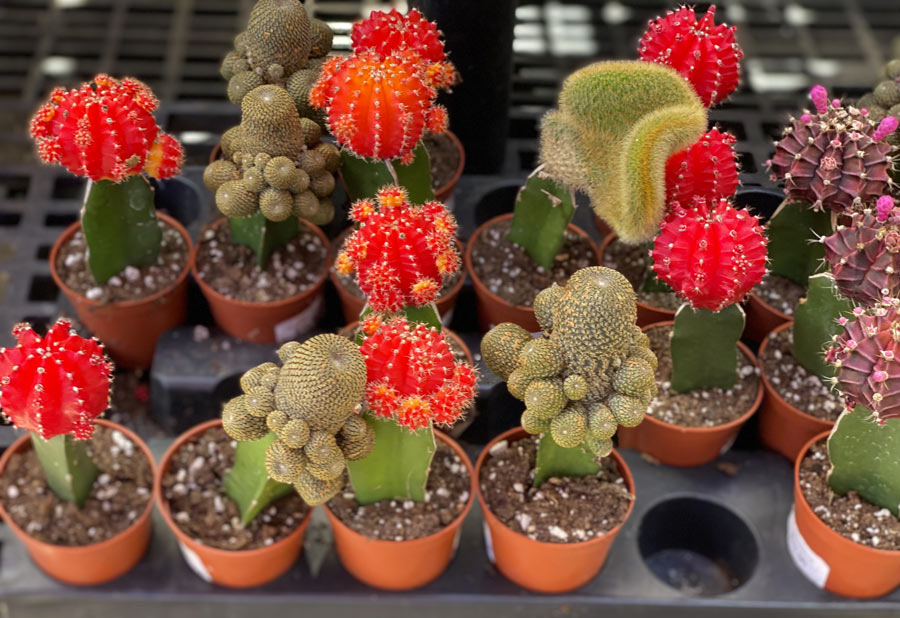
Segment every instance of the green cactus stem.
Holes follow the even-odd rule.
[[[359,199],[375,197],[378,190],[387,185],[397,184],[407,189],[409,202],[413,204],[422,204],[434,199],[430,169],[430,160],[427,150],[421,141],[414,151],[414,161],[408,165],[404,165],[398,161],[360,158],[346,149],[341,149],[341,171],[351,203]]]
[[[552,268],[556,256],[562,248],[565,238],[565,231],[574,213],[575,207],[572,191],[542,172],[542,168],[537,168],[529,177],[517,195],[514,213],[508,239],[524,248],[535,262],[546,269]]]
[[[276,440],[276,435],[270,432],[263,438],[253,441],[239,441],[236,448],[234,463],[224,480],[225,493],[236,503],[240,511],[242,524],[246,526],[262,511],[274,501],[291,493],[294,489],[292,485],[275,481],[269,478],[266,466],[266,449]]]
[[[672,376],[671,385],[674,390],[682,393],[717,387],[729,390],[737,381],[737,343],[744,329],[745,315],[741,307],[735,303],[716,313],[705,309],[694,310],[687,304],[683,304],[676,313],[670,344],[672,363]]]
[[[888,509],[896,516],[900,515],[897,508],[900,503],[900,418],[887,419],[880,426],[874,416],[864,407],[858,406],[853,410],[844,412],[838,419],[828,441],[828,452],[832,468],[828,477],[828,482],[832,490],[839,494],[855,491],[863,498],[871,503]]]
[[[831,215],[826,211],[815,212],[807,202],[786,202],[780,205],[769,222],[767,227],[769,266],[771,273],[784,277],[800,285],[806,285],[808,278],[817,272],[823,262],[825,254],[824,246],[815,240],[832,234]]]
[[[299,234],[300,228],[299,220],[295,217],[289,217],[283,221],[277,222],[265,218],[260,211],[248,217],[229,219],[233,239],[235,243],[249,247],[256,257],[258,267],[265,269],[273,252],[279,248],[284,246]]]
[[[154,192],[147,179],[140,175],[131,175],[119,183],[108,180],[99,180],[90,184],[84,203],[82,218],[82,227],[88,247],[88,266],[96,282],[102,285],[129,266],[138,267],[151,265],[157,263],[162,236],[162,232],[155,213],[154,202]]]
[[[88,454],[89,440],[77,440],[70,434],[62,434],[46,440],[32,432],[32,445],[43,470],[48,486],[61,500],[74,503],[80,508],[84,506],[99,471],[97,467]]]
[[[596,474],[600,469],[600,465],[596,460],[595,456],[580,445],[572,448],[565,448],[558,445],[553,439],[550,432],[546,432],[541,437],[538,447],[535,474],[533,486],[538,488],[551,477],[562,477],[577,478]]]
[[[843,327],[837,322],[841,316],[850,317],[852,313],[852,306],[849,301],[839,296],[832,275],[828,273],[821,273],[809,277],[807,297],[801,301],[796,309],[793,330],[793,341],[792,354],[807,371],[823,379],[835,376],[836,370],[831,363],[825,362],[825,347],[831,343],[834,336],[843,332]]]

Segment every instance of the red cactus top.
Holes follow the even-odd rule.
[[[390,12],[373,11],[368,18],[354,24],[351,31],[352,49],[357,52],[369,49],[375,50],[383,58],[399,51],[412,50],[428,62],[443,62],[446,58],[443,42],[437,29],[436,24],[425,19],[418,10],[412,9],[405,15],[393,8]]]
[[[456,273],[459,268],[459,258],[453,240],[456,228],[455,220],[440,202],[429,202],[422,206],[409,205],[405,190],[396,186],[386,186],[379,191],[375,201],[361,200],[356,202],[350,212],[351,219],[360,224],[359,229],[349,236],[337,261],[337,270],[343,274],[349,274],[356,270],[360,288],[366,296],[369,305],[375,312],[396,312],[407,306],[422,306],[434,301],[441,289],[444,277]]]
[[[675,11],[671,11],[665,16],[651,22],[640,43],[639,52],[641,60],[670,66],[688,80],[707,107],[720,103],[736,89],[739,81],[739,64],[744,55],[735,39],[736,28],[723,24],[715,25],[715,6],[710,6],[706,14],[698,22],[693,8],[685,6]]]
[[[465,362],[455,362],[448,342],[441,332],[422,324],[410,324],[405,318],[399,317],[378,326],[363,342],[360,349],[366,360],[367,376],[366,403],[376,416],[393,418],[400,424],[413,430],[426,426],[430,423],[453,424],[473,400],[477,376],[473,368]]]
[[[741,301],[762,278],[766,271],[766,239],[756,217],[744,211],[735,209],[726,199],[715,200],[710,206],[703,198],[696,198],[691,209],[685,209],[676,203],[661,224],[661,228],[650,253],[657,276],[694,307],[719,311],[730,305]]]
[[[696,195],[711,200],[730,197],[734,195],[739,182],[737,156],[734,150],[735,139],[733,135],[713,128],[689,148],[670,157],[666,165],[666,191],[668,203],[690,204]]]
[[[12,331],[18,342],[17,347],[0,349],[0,410],[17,427],[34,432],[46,439],[63,434],[70,434],[79,439],[91,438],[94,430],[93,420],[108,407],[109,390],[113,366],[106,356],[102,346],[96,339],[85,339],[74,333],[68,320],[59,319],[42,339],[28,324],[17,324]]]
[[[119,81],[101,73],[91,82],[69,92],[59,87],[51,93],[49,101],[40,107],[31,121],[30,134],[37,144],[39,157],[47,163],[59,163],[75,174],[93,179],[119,182],[128,176],[144,171],[157,178],[167,178],[180,171],[183,155],[182,147],[174,138],[161,132],[152,114],[158,105],[157,99],[146,85],[132,78],[125,78]]]

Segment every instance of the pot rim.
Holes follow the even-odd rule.
[[[466,467],[470,477],[469,497],[463,510],[449,523],[437,531],[429,535],[415,539],[400,541],[370,538],[354,530],[348,526],[333,513],[326,502],[322,506],[332,526],[339,526],[344,532],[360,538],[370,544],[395,547],[399,544],[403,544],[408,547],[427,544],[440,535],[447,534],[460,527],[473,506],[477,490],[475,469],[467,454],[457,442],[440,430],[434,429],[434,435],[452,449],[460,458]]]
[[[106,303],[91,299],[73,290],[63,282],[56,268],[56,259],[62,246],[81,228],[82,224],[80,219],[69,225],[53,243],[48,259],[51,277],[58,288],[70,297],[77,297],[80,302],[92,308],[109,307],[118,307],[129,308],[145,304],[150,304],[169,294],[185,282],[188,275],[191,271],[192,259],[196,247],[192,242],[189,234],[184,226],[178,221],[168,214],[156,211],[155,215],[165,223],[180,233],[186,244],[188,251],[188,259],[176,280],[166,287],[148,296],[136,299]]]
[[[303,534],[310,521],[314,507],[307,506],[308,510],[305,517],[291,533],[270,545],[261,548],[229,550],[213,547],[203,543],[181,530],[172,518],[169,503],[163,494],[162,485],[163,475],[167,472],[173,456],[182,446],[211,429],[222,425],[221,417],[203,422],[192,427],[177,437],[162,455],[154,477],[153,490],[153,496],[160,514],[178,542],[188,545],[194,550],[218,558],[231,558],[237,556],[255,556],[265,554]]]
[[[300,223],[313,231],[322,241],[326,251],[325,267],[313,284],[294,295],[283,299],[263,302],[256,302],[234,299],[220,293],[200,277],[197,266],[197,258],[201,241],[196,242],[191,252],[189,265],[191,273],[204,295],[235,306],[246,308],[261,308],[272,309],[287,306],[306,296],[314,296],[320,291],[328,277],[329,268],[328,264],[331,251],[331,245],[321,228],[300,218]],[[223,225],[227,221],[227,217],[221,216],[208,223],[202,228],[201,232]]]
[[[797,408],[785,400],[773,386],[765,373],[764,366],[761,359],[764,352],[772,335],[793,327],[794,322],[792,320],[780,325],[768,333],[760,344],[759,351],[757,357],[760,369],[760,373],[767,395],[771,396],[779,403],[792,413],[799,415],[808,420],[821,424],[823,430],[830,430],[834,425],[835,421],[827,421],[809,414]]]
[[[636,299],[636,304],[648,311],[652,311],[669,316],[670,316],[673,320],[677,310],[671,310],[651,305]],[[618,236],[615,231],[612,231],[605,236],[601,242],[599,250],[600,252],[600,260],[602,266],[602,260],[609,245],[616,240],[618,240]]]
[[[747,411],[737,418],[725,423],[709,427],[689,427],[666,422],[656,418],[649,414],[645,414],[642,422],[648,422],[667,428],[674,428],[681,432],[691,434],[698,434],[723,431],[742,426],[760,408],[765,391],[763,380],[759,379],[756,396]],[[737,347],[762,375],[758,358],[752,352],[742,341],[738,340]],[[647,325],[641,329],[643,333],[654,327],[670,327],[674,325],[674,321],[663,321]]]
[[[825,431],[811,438],[802,448],[794,463],[794,497],[795,509],[799,507],[806,511],[807,519],[812,518],[817,525],[827,530],[829,535],[834,538],[842,551],[856,551],[874,556],[896,559],[900,556],[900,549],[892,550],[878,549],[857,543],[835,531],[816,515],[807,501],[799,484],[799,476],[800,466],[808,451],[818,442],[829,437],[831,431]]]
[[[70,546],[45,542],[36,538],[21,528],[13,519],[0,500],[0,517],[18,537],[26,537],[33,543],[53,551],[71,555],[73,559],[81,552],[87,550],[99,550],[108,549],[118,542],[121,537],[146,524],[152,514],[155,501],[155,495],[151,489],[150,496],[141,514],[127,527],[108,539],[95,543]],[[101,418],[96,418],[93,423],[114,430],[119,431],[135,444],[140,447],[141,451],[149,463],[154,479],[157,473],[157,466],[152,454],[145,442],[134,432],[123,425]],[[12,455],[22,451],[26,446],[30,449],[30,431],[26,431],[11,444],[0,457],[0,477],[5,472]]]
[[[500,303],[504,306],[523,311],[534,312],[533,306],[514,305],[487,288],[474,271],[472,260],[472,253],[476,240],[483,230],[493,223],[512,218],[515,214],[511,212],[495,216],[479,225],[466,244],[466,248],[463,257],[465,268],[475,287],[478,294],[483,294],[494,301]],[[598,266],[602,265],[602,255],[597,245],[589,234],[576,225],[570,222],[567,226],[567,230],[571,231],[588,240],[591,249],[595,257]]]
[[[465,150],[457,135],[448,128],[442,133],[447,135],[455,146],[459,154],[459,162],[453,176],[448,182],[441,186],[434,189],[435,199],[438,199],[437,196],[442,193],[449,192],[455,187],[463,173],[466,161]]]
[[[776,309],[767,303],[757,294],[752,289],[748,296],[749,302],[754,302],[759,304],[762,309],[770,312],[782,320],[787,321],[793,321],[793,317],[786,314]]]
[[[633,476],[629,467],[617,450],[613,448],[611,455],[615,460],[627,487],[633,498],[630,502],[622,521],[612,529],[592,539],[575,543],[555,543],[535,540],[507,526],[492,512],[482,494],[480,480],[477,484],[477,491],[485,522],[505,528],[520,537],[520,541],[527,544],[545,547],[549,546],[563,548],[568,546],[587,547],[609,541],[616,536],[632,514],[637,496]],[[481,470],[490,455],[490,450],[493,445],[505,439],[511,443],[532,436],[521,427],[514,427],[500,434],[487,443],[479,455],[476,464],[476,474],[480,477]]]

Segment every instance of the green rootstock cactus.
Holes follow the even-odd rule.
[[[830,213],[824,210],[816,211],[807,202],[787,201],[780,205],[768,223],[767,228],[769,267],[770,273],[784,277],[801,286],[805,286],[809,277],[813,275],[820,269],[825,257],[825,247],[816,240],[832,235],[832,229]]]
[[[839,295],[831,273],[821,273],[808,278],[808,294],[796,308],[794,321],[792,354],[807,371],[823,379],[833,377],[836,372],[835,368],[825,360],[826,347],[831,343],[834,337],[842,332],[841,317],[848,318],[852,316],[852,307],[850,302]]]
[[[559,108],[548,113],[543,120],[541,130],[541,159],[547,173],[571,188],[585,191],[590,197],[596,213],[607,221],[624,242],[639,242],[651,239],[656,233],[665,210],[665,165],[670,156],[696,142],[707,129],[707,110],[688,82],[670,67],[637,61],[598,62],[572,74],[565,82],[559,101]]]
[[[271,480],[293,485],[306,503],[314,505],[327,501],[341,489],[347,460],[362,459],[370,453],[374,444],[374,431],[357,413],[365,392],[366,365],[357,345],[341,336],[324,333],[301,344],[291,341],[278,350],[283,366],[279,368],[275,363],[265,363],[246,372],[240,382],[243,394],[226,403],[222,416],[224,428],[231,437],[239,441],[259,441],[272,432],[275,436],[265,451],[265,467]]]
[[[617,425],[632,427],[638,425],[657,390],[654,374],[657,362],[646,337],[636,325],[635,293],[627,280],[615,270],[603,267],[590,267],[576,272],[565,286],[554,286],[541,292],[534,303],[536,317],[545,334],[535,339],[521,327],[508,323],[498,325],[485,336],[480,349],[488,367],[506,381],[511,394],[526,403],[521,425],[530,433],[549,433],[554,444],[565,449],[578,448],[597,460],[609,455]],[[540,469],[535,481],[536,485],[555,471]]]

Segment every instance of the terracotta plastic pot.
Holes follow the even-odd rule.
[[[210,547],[185,534],[173,520],[168,503],[163,494],[162,480],[169,468],[173,456],[182,446],[198,438],[208,430],[221,426],[221,419],[214,419],[193,427],[175,440],[163,455],[154,480],[154,495],[159,511],[168,527],[175,534],[185,561],[203,580],[232,588],[248,588],[262,585],[282,576],[296,561],[302,548],[304,536],[312,514],[311,508],[307,515],[297,528],[286,537],[268,546],[249,550],[226,550]]]
[[[757,295],[751,291],[744,306],[746,317],[746,324],[742,339],[755,343],[762,342],[768,334],[780,326],[792,320],[791,316],[777,310],[766,303]]]
[[[588,541],[572,543],[551,543],[537,541],[509,528],[490,511],[482,494],[479,480],[477,490],[485,525],[484,532],[488,556],[504,576],[518,585],[533,591],[544,593],[562,593],[577,589],[592,580],[602,568],[614,540],[633,509],[633,501],[629,506],[623,522],[611,530]],[[481,469],[490,456],[490,448],[502,439],[512,443],[529,436],[522,428],[514,428],[503,433],[492,440],[481,453],[476,463],[476,478],[480,479]],[[615,461],[629,491],[634,495],[634,482],[630,470],[619,454],[613,450],[611,456]]]
[[[643,327],[660,322],[673,321],[676,312],[673,310],[658,308],[636,300],[637,310],[637,325]],[[611,231],[604,238],[600,246],[601,263],[607,249],[612,243],[618,239],[617,235]]]
[[[602,240],[604,240],[609,235],[613,233],[612,228],[601,218],[594,213],[593,219],[595,226]]]
[[[446,570],[458,547],[462,524],[473,503],[477,486],[475,473],[469,458],[458,444],[440,431],[434,430],[435,437],[451,448],[463,462],[470,476],[469,498],[463,510],[450,524],[433,534],[422,538],[405,541],[395,541],[371,539],[351,529],[332,513],[326,504],[324,508],[332,527],[335,545],[341,564],[357,579],[370,586],[386,590],[409,590],[421,587],[436,579]]]
[[[133,568],[145,554],[151,537],[153,500],[151,499],[137,519],[126,529],[110,539],[89,545],[75,546],[64,546],[47,543],[36,539],[19,527],[0,502],[0,516],[25,546],[33,561],[48,575],[66,584],[82,586],[93,586],[102,584],[122,576]],[[119,431],[140,448],[155,474],[156,467],[151,451],[138,436],[123,426],[98,418],[95,423],[100,426]],[[4,473],[12,455],[31,448],[31,436],[27,433],[18,438],[0,457],[0,477]]]
[[[833,530],[815,514],[805,498],[799,484],[799,473],[801,462],[810,448],[819,441],[827,439],[828,431],[814,437],[805,444],[795,461],[794,478],[794,508],[789,516],[787,538],[788,549],[796,565],[814,584],[838,595],[860,599],[879,597],[889,593],[900,585],[900,551],[881,550],[856,543]]]
[[[617,434],[619,447],[632,449],[648,454],[664,464],[679,467],[692,467],[704,465],[715,460],[732,445],[740,429],[758,409],[763,399],[764,389],[761,379],[756,396],[750,408],[739,417],[727,423],[711,427],[686,427],[664,422],[647,414],[639,425],[633,428],[619,427]],[[739,341],[737,345],[746,358],[758,367],[758,361],[746,345]],[[644,331],[654,327],[672,326],[674,322],[663,322],[644,327]]]
[[[490,219],[477,228],[475,232],[468,241],[464,255],[464,262],[466,270],[473,282],[477,300],[479,326],[483,332],[487,332],[492,326],[505,322],[512,322],[531,332],[538,332],[540,328],[535,317],[533,308],[529,306],[513,305],[496,294],[490,291],[475,273],[472,261],[472,252],[478,237],[486,228],[501,221],[513,218],[513,213],[506,213]],[[568,224],[568,230],[587,239],[594,254],[598,265],[602,263],[602,256],[597,246],[583,230],[573,224]]]
[[[451,197],[464,169],[466,160],[464,147],[456,135],[448,129],[445,133],[450,139],[456,147],[459,157],[459,161],[453,177],[445,184],[434,190],[436,200],[442,202],[448,202]]]
[[[289,298],[268,302],[251,302],[233,299],[221,294],[199,276],[197,261],[199,242],[191,255],[191,271],[209,305],[216,324],[229,334],[239,339],[254,343],[269,343],[288,340],[314,327],[321,307],[323,287],[327,278],[330,243],[320,228],[301,220],[301,225],[305,226],[320,238],[326,250],[326,264],[316,281],[310,287]],[[208,227],[213,228],[227,223],[227,219],[221,218],[212,222]]]
[[[338,236],[333,245],[333,252],[329,256],[328,263],[329,277],[339,296],[345,320],[348,324],[357,321],[365,305],[365,299],[352,293],[342,283],[340,278],[332,266],[339,251],[352,228],[347,228]],[[466,277],[461,275],[457,282],[448,292],[436,299],[435,303],[439,313],[446,323],[449,319],[445,318],[455,306]],[[462,255],[463,249],[462,242],[455,238],[458,251]]]
[[[85,297],[65,285],[56,268],[57,257],[61,248],[81,227],[81,222],[75,222],[65,230],[52,246],[49,257],[50,272],[54,282],[63,292],[73,307],[80,322],[103,342],[109,354],[119,367],[146,368],[151,364],[157,341],[162,334],[184,322],[187,311],[187,277],[189,268],[187,263],[176,281],[168,287],[144,298],[105,304]],[[186,229],[176,219],[157,211],[157,217],[179,232],[185,241],[188,251],[192,251],[191,239]]]
[[[761,373],[765,394],[759,413],[759,433],[761,442],[767,447],[794,461],[805,445],[811,438],[824,432],[830,432],[835,422],[820,419],[805,413],[785,401],[771,383],[766,375],[764,365],[760,361]],[[759,358],[762,359],[771,337],[765,335],[759,350]],[[774,329],[770,335],[792,328],[793,320]]]
[[[474,367],[474,361],[472,353],[464,341],[454,332],[447,328],[443,328],[442,332],[450,338],[461,348],[465,355],[467,362]],[[339,330],[339,334],[343,336],[347,336],[357,328],[359,324],[359,321],[354,321]]]

